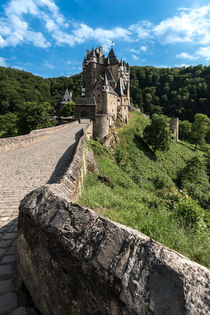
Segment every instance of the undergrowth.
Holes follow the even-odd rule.
[[[93,151],[97,161],[100,173],[110,178],[111,183],[100,182],[96,173],[91,173],[87,174],[84,181],[83,193],[79,201],[81,205],[91,208],[112,220],[136,229],[159,242],[183,254],[193,260],[208,267],[210,250],[207,229],[207,211],[202,209],[195,200],[192,200],[185,191],[179,191],[177,187],[179,174],[190,159],[196,156],[202,159],[203,155],[202,151],[195,152],[190,144],[182,142],[172,143],[169,151],[153,153],[142,139],[143,130],[148,123],[148,120],[137,113],[133,113],[129,123],[122,128],[118,130],[119,134],[120,142],[113,153],[109,151],[97,141],[90,140],[88,146]],[[189,224],[192,220],[193,224]]]

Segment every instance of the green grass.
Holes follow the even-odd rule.
[[[181,142],[172,144],[169,152],[158,152],[155,156],[142,139],[142,132],[149,120],[134,112],[128,124],[119,130],[120,143],[116,148],[114,153],[111,153],[99,143],[95,141],[90,141],[89,146],[94,152],[99,167],[100,173],[108,176],[111,180],[111,184],[106,184],[98,180],[97,174],[88,173],[85,179],[82,196],[79,201],[80,204],[93,209],[98,212],[119,223],[130,226],[140,231],[150,237],[196,261],[204,265],[209,266],[209,246],[207,232],[197,233],[192,229],[184,227],[173,215],[166,207],[165,195],[170,189],[176,185],[176,180],[179,173],[189,159],[196,155],[202,156],[203,152],[195,152],[192,146],[186,143]]]

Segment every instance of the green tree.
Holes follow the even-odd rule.
[[[194,121],[192,125],[192,129],[191,138],[193,144],[195,144],[195,150],[196,150],[198,145],[202,145],[205,144],[205,138],[207,134],[208,130],[209,120],[208,116],[203,114],[202,114],[199,113],[194,116]]]
[[[188,120],[183,120],[185,121],[180,121],[179,124],[179,136],[181,140],[190,141],[190,140],[192,125]]]
[[[67,117],[73,114],[74,113],[74,109],[75,103],[71,101],[71,102],[66,103],[63,107],[61,111],[61,116]]]
[[[185,167],[181,172],[180,179],[180,184],[181,188],[185,188],[193,199],[198,200],[202,207],[206,208],[208,203],[208,200],[207,195],[209,186],[208,177],[206,171],[206,165],[196,156],[189,160]]]
[[[50,120],[53,115],[54,111],[53,107],[48,103],[47,102],[38,104],[35,102],[26,102],[22,107],[20,114],[19,112],[20,117],[19,122],[19,126],[21,134],[25,134],[28,133],[33,130],[37,129],[50,127],[54,125],[54,122]]]
[[[152,146],[154,153],[156,150],[160,150],[165,151],[169,150],[172,136],[168,121],[166,117],[154,115],[151,120],[151,124],[147,126],[144,130],[143,135],[143,137],[147,144]]]
[[[4,115],[0,115],[0,137],[10,137],[17,136],[18,134],[18,128],[17,123],[18,119],[16,114],[12,113],[8,112],[10,113],[8,113]]]

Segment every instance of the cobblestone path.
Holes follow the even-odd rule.
[[[22,294],[23,289],[18,286],[17,277],[16,254],[17,220],[19,204],[25,195],[32,190],[46,183],[49,179],[55,168],[58,161],[67,149],[74,143],[76,134],[85,124],[80,124],[75,126],[64,129],[52,135],[49,140],[38,143],[12,151],[0,153],[0,314],[4,314],[23,315],[27,314],[26,304],[26,294]],[[33,314],[33,311],[28,313]]]

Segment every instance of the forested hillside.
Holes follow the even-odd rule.
[[[151,114],[155,113],[178,117],[182,120],[192,121],[196,113],[202,113],[210,116],[210,67],[199,65],[195,67],[179,68],[156,68],[147,66],[143,67],[136,66],[130,67],[131,75],[131,84],[130,88],[131,92],[131,103],[135,106],[140,107],[143,112]],[[45,79],[27,72],[9,68],[0,67],[0,137],[6,137],[20,135],[31,131],[32,129],[48,127],[52,125],[50,119],[55,113],[56,104],[63,94],[66,88],[72,91],[74,100],[80,95],[82,82],[82,75],[80,74],[69,77],[49,78]]]
[[[144,67],[135,66],[131,68],[131,98],[134,105],[139,106],[146,113],[162,113],[170,116],[174,116],[178,117],[182,120],[188,119],[187,120],[191,121],[196,113],[202,113],[210,116],[210,66],[206,66],[198,65],[198,66],[182,68],[156,68],[148,66]]]
[[[0,115],[3,115],[9,112],[14,113],[18,112],[22,106],[24,102],[38,102],[36,103],[49,102],[54,108],[60,98],[67,87],[72,91],[74,100],[80,93],[81,87],[81,74],[70,77],[65,77],[53,78],[45,79],[27,72],[13,69],[9,68],[0,67]]]

